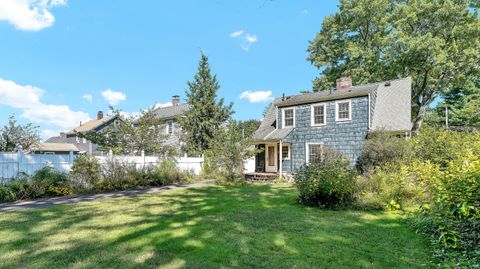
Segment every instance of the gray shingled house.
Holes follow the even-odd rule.
[[[259,128],[254,135],[255,147],[265,149],[256,155],[256,172],[263,173],[291,173],[305,164],[321,158],[325,147],[337,151],[348,157],[353,165],[360,153],[365,139],[370,131],[377,130],[383,130],[395,132],[404,135],[408,135],[411,128],[411,79],[407,78],[356,86],[352,86],[351,78],[339,78],[335,89],[280,98],[274,100]]]
[[[164,143],[167,146],[171,147],[180,151],[181,147],[180,140],[182,130],[177,122],[179,116],[180,117],[190,110],[190,104],[180,104],[180,97],[176,94],[172,99],[172,105],[165,107],[161,107],[155,110],[155,114],[158,119],[161,119],[164,124],[160,126],[160,130],[164,130],[165,134],[167,135],[166,140]]]
[[[84,123],[80,123],[80,125],[66,132],[62,132],[59,136],[52,137],[45,141],[47,143],[73,144],[78,149],[80,154],[100,155],[103,154],[99,149],[99,146],[84,138],[79,138],[79,133],[85,133],[91,131],[99,132],[105,128],[109,126],[114,126],[117,120],[116,116],[104,116],[102,111],[98,111],[97,115],[97,119],[88,121]]]

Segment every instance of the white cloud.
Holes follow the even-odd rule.
[[[40,136],[44,139],[47,139],[54,136],[59,136],[60,132],[59,130],[45,129],[40,132]]]
[[[244,32],[243,30],[238,30],[240,31],[232,32],[230,35],[230,37],[235,38],[237,38],[241,36]]]
[[[309,11],[308,9],[304,9],[303,11],[302,9],[302,14],[306,15],[310,12]]]
[[[93,96],[90,94],[86,94],[81,97],[87,102],[90,103],[92,103],[93,99]]]
[[[5,105],[14,108],[22,110],[21,117],[25,118],[34,123],[38,124],[42,123],[62,128],[63,129],[69,129],[78,125],[79,121],[85,121],[89,119],[89,115],[87,113],[80,111],[73,111],[66,105],[55,105],[42,103],[40,99],[45,92],[43,89],[28,85],[19,85],[12,81],[0,79],[0,105]]]
[[[15,26],[17,29],[27,31],[38,31],[52,26],[55,20],[54,15],[49,11],[54,7],[66,5],[66,0],[0,0],[0,20],[4,20]]]
[[[122,101],[125,101],[126,99],[126,94],[122,92],[114,91],[110,90],[112,89],[107,89],[101,93],[105,100],[111,105],[115,105]]]
[[[232,32],[229,36],[236,39],[239,38],[241,39],[241,42],[240,47],[244,50],[248,52],[253,43],[254,43],[258,41],[258,39],[256,35],[253,35],[249,33],[247,33],[242,30],[234,32]]]
[[[272,93],[271,91],[243,91],[239,97],[241,99],[246,99],[250,102],[252,103],[265,102],[272,100],[273,100]]]

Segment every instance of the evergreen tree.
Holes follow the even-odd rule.
[[[217,100],[217,92],[220,87],[216,75],[212,76],[207,56],[202,53],[199,63],[198,71],[195,75],[193,81],[187,83],[189,89],[186,91],[187,103],[190,104],[190,109],[185,116],[179,119],[179,123],[183,131],[182,140],[184,144],[184,149],[191,154],[202,154],[207,150],[211,148],[211,144],[218,130],[230,117],[233,113],[232,109],[233,103],[225,106],[223,98]]]

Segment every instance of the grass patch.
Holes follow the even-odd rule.
[[[244,186],[219,186],[167,191],[153,194],[116,198],[30,210],[0,213],[0,268],[228,268],[232,267],[247,268],[425,268],[429,258],[429,252],[424,242],[407,227],[399,215],[381,212],[335,211],[306,208],[296,203],[298,193],[294,188],[283,185],[248,185]]]

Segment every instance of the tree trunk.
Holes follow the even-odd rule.
[[[422,104],[419,108],[419,110],[415,119],[413,123],[412,130],[411,130],[413,135],[415,136],[419,134],[421,126],[423,122],[426,112],[428,105],[429,104]]]

